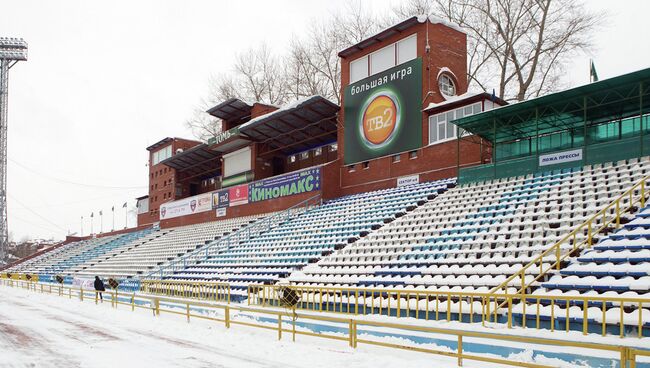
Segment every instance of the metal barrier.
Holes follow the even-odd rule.
[[[546,368],[551,366],[534,363],[522,362],[485,355],[468,354],[463,350],[465,338],[473,338],[489,344],[495,341],[503,341],[550,346],[570,347],[615,353],[619,357],[620,367],[636,367],[636,361],[639,356],[650,356],[650,351],[615,345],[511,335],[498,333],[437,328],[397,323],[390,323],[362,320],[355,318],[342,318],[308,314],[290,313],[282,311],[231,305],[227,304],[202,302],[161,297],[130,294],[122,294],[122,301],[116,291],[105,292],[113,308],[123,305],[128,307],[133,311],[137,308],[151,310],[156,317],[165,312],[186,317],[188,322],[193,318],[223,322],[226,328],[239,325],[276,331],[280,341],[285,333],[291,334],[294,342],[297,335],[302,335],[348,342],[349,347],[356,348],[362,344],[429,353],[456,358],[459,366],[463,365],[464,360],[471,360],[523,367]],[[359,334],[359,326],[367,326],[395,330],[400,333],[417,332],[454,336],[457,343],[457,350],[438,350],[416,345],[373,340]],[[45,284],[9,279],[1,279],[4,286],[21,287],[33,291],[54,294],[83,301],[94,301],[98,304],[97,293],[93,291],[89,299],[87,291],[60,285]],[[311,321],[336,323],[347,326],[347,336],[343,336],[339,333],[328,334],[296,329],[296,319]],[[242,320],[232,320],[232,311],[258,314],[264,316],[270,316],[277,319],[277,324],[273,326],[266,323],[251,322],[250,319]],[[223,310],[223,318],[202,314],[191,313],[196,308]],[[176,308],[163,308],[164,304],[172,305]],[[286,324],[292,324],[291,328],[287,328]]]
[[[142,279],[162,279],[166,276],[208,259],[209,257],[220,253],[225,250],[242,242],[257,236],[267,231],[284,222],[291,220],[321,203],[321,199],[320,195],[316,195],[293,206],[281,212],[268,216],[230,234],[224,236],[200,248],[173,260],[166,264],[160,266],[158,270],[152,272],[142,277]]]
[[[226,283],[214,282],[192,282],[163,280],[142,280],[140,287],[140,292],[150,294],[162,295],[170,297],[179,297],[222,302],[226,303],[230,303],[231,297],[231,292],[230,285]]]
[[[517,326],[525,328],[560,330],[577,330],[586,333],[617,334],[621,337],[635,334],[639,337],[650,335],[650,309],[650,298],[626,298],[594,295],[580,296],[564,296],[529,294],[501,294],[470,292],[452,292],[416,290],[290,286],[300,297],[300,302],[296,305],[296,309],[303,310],[338,313],[350,315],[363,315],[376,314],[397,317],[410,317],[427,320],[441,320],[474,323],[501,322],[511,328]],[[249,285],[248,290],[248,304],[264,307],[279,306],[282,293],[287,286],[269,285]],[[620,308],[615,315],[607,312],[608,308]],[[505,308],[497,308],[499,304],[505,304]]]
[[[650,180],[650,176],[646,176],[609,204],[539,255],[520,270],[509,277],[499,285],[490,290],[491,298],[495,298],[497,293],[509,294],[509,288],[513,286],[519,288],[518,292],[524,294],[531,285],[544,277],[551,270],[559,270],[563,261],[584,248],[589,249],[593,244],[594,236],[605,230],[611,230],[610,224],[617,230],[621,225],[621,215],[634,209],[637,203],[644,208],[646,199],[646,182]],[[562,248],[569,250],[562,254]],[[548,267],[544,268],[545,262]],[[505,305],[501,303],[499,307]]]

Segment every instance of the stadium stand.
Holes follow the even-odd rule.
[[[114,237],[110,236],[108,237],[96,238],[69,243],[52,251],[18,264],[6,270],[6,272],[15,273],[40,273],[71,257],[98,246],[111,241]]]
[[[140,275],[175,258],[201,247],[231,232],[246,226],[264,215],[242,217],[219,221],[179,227],[161,230],[161,235],[149,241],[136,244],[131,244],[128,248],[92,263],[87,263],[76,269],[75,276],[96,276],[123,278]]]
[[[203,280],[228,281],[233,289],[240,293],[246,290],[249,283],[272,283],[309,264],[317,261],[322,257],[357,241],[375,230],[415,209],[455,185],[455,179],[444,180],[347,196],[327,202],[257,237],[233,247],[201,263],[174,274],[170,279],[183,280]]]
[[[648,160],[632,160],[618,164],[551,171],[527,176],[459,186],[354,244],[343,249],[304,269],[304,275],[292,275],[290,280],[301,285],[391,287],[419,288],[442,290],[486,291],[504,281],[507,276],[518,270],[551,244],[557,241],[573,227],[579,224],[648,172]]]

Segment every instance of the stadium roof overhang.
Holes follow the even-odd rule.
[[[280,152],[286,155],[306,150],[314,147],[331,143],[337,140],[337,118],[339,106],[320,96],[311,96],[254,119],[237,127],[240,135],[263,144],[259,155],[271,154]]]
[[[614,120],[650,113],[650,68],[638,71],[552,94],[499,108],[453,121],[457,126],[494,143],[506,142],[594,125]]]
[[[417,24],[421,23],[417,16],[413,16],[378,33],[370,37],[365,39],[358,43],[343,50],[338,53],[338,56],[345,58],[359,51],[366,49],[408,29]]]
[[[253,106],[239,99],[235,98],[231,98],[213,107],[206,111],[209,114],[220,119],[231,122],[235,123],[239,121],[243,120],[251,116],[251,112]]]
[[[166,145],[174,141],[174,138],[168,137],[165,138],[151,145],[146,148],[148,151],[152,151],[158,148]]]
[[[177,154],[161,162],[163,164],[176,170],[177,173],[184,178],[196,178],[211,177],[215,176],[215,172],[220,171],[221,163],[221,153],[210,150],[206,144],[200,144],[185,151]]]

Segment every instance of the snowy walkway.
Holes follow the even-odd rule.
[[[100,305],[52,295],[43,295],[30,291],[0,286],[0,367],[157,367],[257,367],[308,368],[365,367],[379,368],[412,367],[456,367],[454,359],[426,354],[365,346],[355,350],[347,347],[347,343],[299,336],[296,343],[291,342],[290,336],[285,336],[283,341],[277,341],[276,332],[236,326],[228,330],[219,323],[194,319],[189,325],[182,316],[170,315],[154,318],[148,310],[132,312],[124,306],[113,310],[108,302]],[[484,363],[466,361],[464,367],[486,367]]]

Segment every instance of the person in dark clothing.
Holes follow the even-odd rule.
[[[100,299],[103,301],[103,299],[102,292],[105,291],[105,287],[103,281],[97,276],[96,275],[94,283],[94,287],[97,292],[99,292]]]

